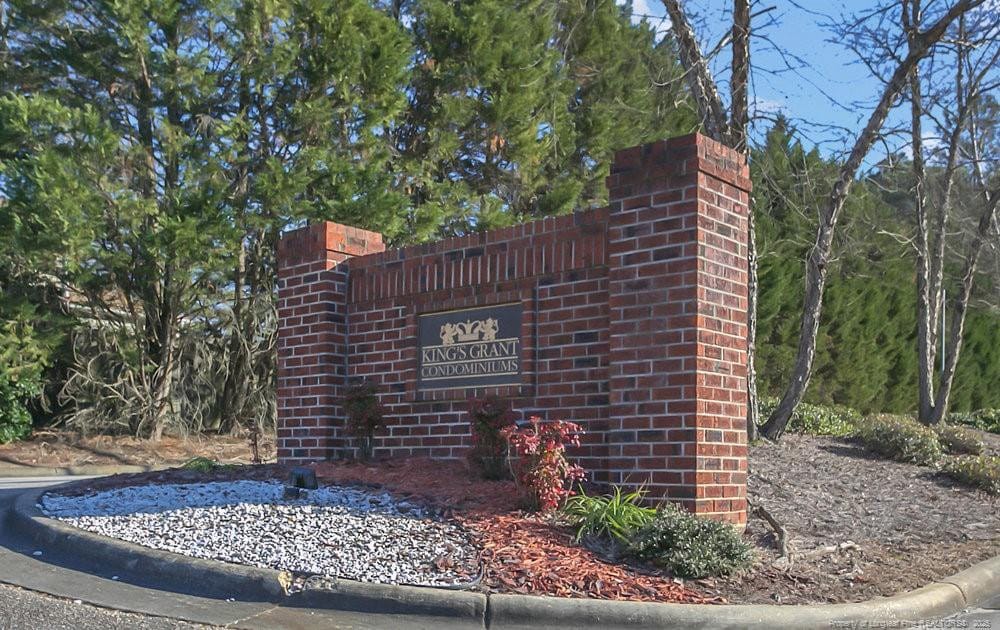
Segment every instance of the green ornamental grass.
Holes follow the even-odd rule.
[[[584,536],[591,535],[602,536],[627,546],[634,533],[654,519],[657,513],[656,509],[642,506],[641,502],[644,492],[641,488],[624,495],[620,487],[615,487],[612,495],[598,496],[587,495],[582,487],[577,495],[570,497],[562,508],[562,512],[576,530],[575,540],[579,542]]]

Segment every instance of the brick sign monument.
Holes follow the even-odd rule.
[[[463,459],[470,440],[467,400],[492,392],[508,399],[527,415],[575,421],[585,428],[584,444],[572,454],[595,482],[646,486],[650,498],[675,500],[696,513],[741,524],[746,521],[746,355],[748,170],[742,155],[697,133],[617,152],[607,182],[610,206],[432,243],[385,250],[380,234],[329,222],[314,224],[284,235],[279,245],[278,458],[286,463],[339,458],[354,448],[339,405],[346,384],[362,378],[376,383],[389,414],[387,429],[375,439],[377,454]]]

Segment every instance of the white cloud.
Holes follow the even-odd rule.
[[[778,100],[761,98],[756,98],[753,103],[753,107],[756,112],[767,113],[776,113],[783,112],[786,108],[786,104]]]
[[[655,30],[657,39],[660,39],[664,34],[670,30],[670,20],[665,17],[665,10],[661,3],[657,2],[651,3],[650,0],[632,0],[632,15],[631,20],[633,24],[637,24],[644,20],[648,21]],[[617,0],[618,4],[622,5],[626,4],[627,0]]]

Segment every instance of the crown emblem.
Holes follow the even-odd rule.
[[[454,324],[448,323],[441,326],[439,335],[443,345],[452,345],[457,342],[494,341],[499,330],[498,321],[492,317],[484,320],[468,320]]]

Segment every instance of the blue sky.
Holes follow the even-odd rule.
[[[751,47],[752,62],[756,67],[751,88],[752,109],[764,114],[780,111],[794,119],[807,146],[819,145],[825,154],[834,155],[848,150],[855,136],[865,122],[881,92],[881,83],[859,62],[853,53],[834,40],[833,33],[822,23],[872,8],[873,3],[859,0],[797,0],[769,0],[754,4],[754,12],[760,7],[776,7],[768,14],[780,22],[762,32],[772,41],[752,40]],[[687,4],[703,20],[696,25],[704,50],[711,48],[731,25],[731,0],[690,0]],[[661,19],[665,12],[661,0],[633,0],[634,20],[645,19],[662,30],[669,29],[669,22]],[[887,147],[895,148],[905,145],[906,137],[889,137],[885,146],[874,148],[869,160],[885,153]],[[728,78],[729,49],[724,49],[718,58],[716,70]],[[791,62],[798,68],[778,74],[771,73],[786,68],[778,49],[784,50],[797,58]],[[757,132],[770,125],[764,119],[756,122]],[[889,124],[905,117],[897,108]]]

